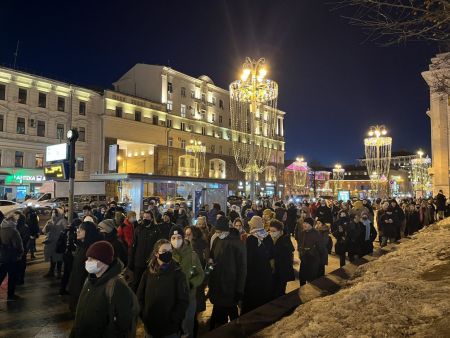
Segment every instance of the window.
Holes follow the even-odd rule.
[[[168,82],[167,87],[167,91],[170,93],[174,92],[173,91],[173,86],[171,82]]]
[[[186,130],[185,126],[186,127],[184,122],[181,122],[180,129],[180,130],[185,131]]]
[[[85,128],[83,127],[79,127],[78,130],[79,138],[78,136],[78,141],[85,142]]]
[[[186,97],[186,88],[185,87],[181,87],[181,97]]]
[[[215,122],[215,113],[212,113],[211,116],[211,122]]]
[[[25,118],[19,117],[17,119],[17,134],[25,134]]]
[[[168,147],[173,147],[173,139],[174,138],[170,137],[168,139]]]
[[[223,123],[223,119],[222,115],[219,115],[219,123],[222,124]]]
[[[141,111],[135,111],[135,121],[139,121],[140,122],[142,118],[141,113]]]
[[[0,132],[3,132],[4,130],[4,115],[0,115]]]
[[[57,101],[57,110],[63,112],[65,111],[65,98],[63,97],[58,96]]]
[[[201,95],[201,99],[203,103],[206,103],[206,96],[203,92]]]
[[[191,98],[194,99],[195,97],[195,91],[193,90],[191,90]]]
[[[18,99],[18,103],[25,104],[26,104],[27,100],[27,90],[22,88],[19,88]]]
[[[0,100],[5,100],[6,98],[6,86],[2,84],[0,84]]]
[[[221,98],[219,101],[219,107],[222,109],[224,109],[223,101]]]
[[[215,107],[216,103],[216,99],[213,95],[212,99],[212,103]]]
[[[46,108],[47,94],[45,93],[39,92],[38,95],[38,107],[42,108]]]
[[[38,120],[37,123],[37,136],[44,137],[45,137],[45,121],[42,121]]]
[[[153,125],[158,125],[159,123],[159,116],[157,115],[153,115],[152,120],[153,118]]]
[[[215,145],[211,145],[211,153],[215,153]]]
[[[172,111],[173,107],[173,102],[171,101],[167,101],[167,109],[168,111]]]
[[[191,158],[190,161],[190,168],[195,168],[195,158]]]
[[[206,135],[206,127],[202,127],[201,131],[202,135]]]
[[[169,155],[168,158],[168,166],[173,166],[173,155]]]
[[[185,157],[181,157],[180,160],[180,167],[185,167]]]
[[[181,149],[185,149],[186,147],[186,140],[181,140]]]
[[[181,108],[180,111],[181,117],[186,117],[186,106],[185,104],[181,104]]]
[[[86,115],[86,102],[82,101],[80,101],[79,104],[79,115]]]
[[[206,116],[206,111],[205,110],[201,110],[201,118],[204,120]]]
[[[56,135],[59,140],[63,140],[65,138],[64,131],[64,124],[57,124],[57,131]]]
[[[35,167],[38,168],[43,168],[44,162],[44,155],[42,154],[36,154],[35,157]]]
[[[23,167],[23,152],[19,151],[16,151],[15,154],[15,167]]]
[[[172,121],[173,120],[169,119],[167,121],[167,127],[170,128],[172,127]]]
[[[76,163],[77,171],[84,171],[84,156],[78,156],[76,160]]]
[[[116,106],[116,110],[115,113],[116,117],[122,118],[123,112],[123,108],[118,106]]]

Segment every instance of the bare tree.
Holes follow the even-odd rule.
[[[335,10],[343,10],[346,14],[342,15],[349,19],[350,23],[361,27],[367,32],[369,40],[375,41],[385,46],[391,45],[408,41],[427,41],[442,42],[450,41],[450,0],[343,0],[339,0],[333,3]]]

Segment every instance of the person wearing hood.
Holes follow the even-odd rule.
[[[327,204],[326,200],[322,199],[316,211],[316,217],[323,223],[325,223],[332,224],[333,220],[333,216],[332,213],[331,208],[327,206]]]
[[[347,230],[350,220],[348,214],[344,211],[340,211],[337,220],[332,224],[331,229],[331,234],[335,237],[336,241],[335,248],[335,252],[340,258],[340,267],[345,266],[347,247],[346,249],[346,244]]]
[[[360,217],[361,217],[361,213],[364,212],[368,214],[370,214],[369,209],[364,205],[363,201],[359,200],[358,200],[356,201],[355,201],[349,213],[350,217],[354,216],[352,215],[357,215]]]
[[[107,241],[113,246],[114,250],[115,258],[118,258],[126,266],[128,262],[128,251],[125,243],[118,238],[117,233],[116,224],[114,220],[110,219],[106,219],[101,222],[97,226],[100,234],[103,238],[103,239]]]
[[[189,242],[184,239],[184,230],[180,225],[175,225],[170,231],[170,241],[173,249],[172,254],[174,261],[180,265],[182,271],[186,277],[186,281],[189,289],[189,303],[182,326],[184,334],[191,338],[193,338],[194,325],[196,309],[196,289],[203,283],[204,277],[204,272],[199,258],[196,252],[194,251]]]
[[[171,218],[169,213],[165,212],[162,217],[162,222],[158,224],[161,234],[162,238],[169,240],[170,238],[170,232],[171,228],[176,224],[172,223]]]
[[[367,214],[363,212],[361,215],[361,222],[364,226],[363,231],[364,231],[363,236],[363,238],[361,250],[361,256],[367,255],[373,253],[373,243],[375,240],[377,236],[377,232],[368,214]]]
[[[111,244],[106,241],[98,241],[91,245],[86,252],[86,256],[85,269],[89,275],[81,291],[73,325],[70,335],[71,338],[123,337],[131,336],[135,336],[135,317],[139,312],[139,307],[136,297],[127,285],[119,276],[122,270],[123,266],[120,261],[114,259],[114,250]]]
[[[238,218],[234,220],[232,227],[238,230],[240,234],[240,237],[243,242],[246,242],[248,235],[244,228],[244,222],[239,218]]]
[[[381,246],[387,245],[387,242],[394,243],[396,242],[400,227],[399,221],[394,213],[392,206],[389,206],[385,213],[381,216],[379,226],[381,228],[382,236],[382,242]]]
[[[3,246],[0,264],[0,285],[8,275],[8,281],[7,300],[12,301],[20,298],[15,293],[18,270],[18,263],[24,253],[23,243],[19,232],[16,227],[16,218],[12,215],[2,220],[0,226],[0,241]],[[1,216],[3,216],[0,211]]]
[[[208,266],[206,271],[209,273],[209,298],[213,306],[210,323],[210,331],[225,324],[230,320],[235,320],[238,316],[238,302],[242,300],[244,292],[247,272],[247,256],[245,243],[241,241],[238,230],[229,227],[229,221],[227,217],[221,217],[217,222],[215,230],[218,235],[213,243]]]
[[[272,299],[273,291],[272,269],[273,251],[274,244],[264,227],[262,218],[258,216],[253,216],[249,222],[250,232],[246,240],[247,256],[247,276],[242,306],[242,313],[246,313],[268,302]]]
[[[266,231],[268,231],[270,223],[274,218],[275,220],[275,213],[270,209],[265,209],[263,212],[262,216],[263,226]],[[251,217],[250,219],[248,223],[250,228],[251,228],[250,223]],[[252,218],[255,216],[257,215],[253,215]]]
[[[74,314],[83,285],[88,274],[85,268],[86,254],[87,250],[92,244],[101,240],[102,238],[98,231],[97,226],[92,222],[83,222],[76,228],[76,246],[75,251],[73,254],[72,267],[67,285],[67,291],[69,295],[69,310]],[[66,291],[65,286],[61,291]]]
[[[300,263],[299,276],[300,284],[301,286],[318,278],[323,265],[325,265],[323,258],[326,251],[322,238],[319,233],[314,227],[314,220],[311,218],[306,218],[302,225],[304,230],[300,233],[299,250]]]
[[[230,209],[229,216],[231,222],[233,223],[235,219],[240,218],[240,215],[238,211],[238,206],[236,205],[232,205]]]
[[[187,284],[186,277],[183,273],[181,267],[173,260],[172,247],[170,242],[165,239],[161,239],[156,242],[148,266],[143,273],[137,293],[137,297],[141,308],[141,318],[145,328],[146,336],[157,337],[180,337],[180,329],[188,307],[189,301],[189,292]]]
[[[293,254],[295,250],[290,237],[290,234],[283,231],[283,223],[277,220],[272,220],[269,229],[271,238],[274,244],[273,254],[274,258],[273,283],[273,299],[277,298],[285,294],[287,282],[295,280],[293,265]]]
[[[213,226],[215,226],[217,221],[217,215],[220,210],[221,212],[221,209],[220,204],[216,203],[213,203],[213,207],[210,209],[208,213],[207,218],[208,223],[212,225]]]
[[[43,277],[54,277],[55,271],[55,267],[56,269],[58,278],[62,277],[61,273],[62,269],[63,257],[63,253],[57,253],[56,250],[58,240],[60,235],[64,230],[68,224],[61,209],[53,209],[51,213],[51,218],[44,227],[43,230],[44,235],[46,235],[46,239],[43,241],[44,245],[44,255],[45,261],[50,261],[50,267],[48,273]]]
[[[136,213],[133,211],[129,211],[126,217],[122,223],[118,225],[117,232],[118,238],[120,238],[127,246],[129,251],[131,251],[132,244],[134,235],[134,230],[137,219]]]
[[[153,214],[149,211],[145,211],[143,215],[143,220],[136,228],[134,234],[133,244],[129,258],[128,265],[128,269],[132,271],[134,280],[132,287],[135,292],[139,285],[142,276],[148,265],[148,261],[151,255],[154,246],[157,241],[162,238],[162,235],[159,227],[154,221]]]
[[[17,278],[16,285],[23,285],[24,281],[25,273],[27,265],[27,254],[30,237],[30,232],[28,227],[26,223],[26,219],[23,213],[19,211],[16,211],[13,213],[16,220],[16,227],[22,239],[23,246],[24,250],[24,253],[18,263]]]

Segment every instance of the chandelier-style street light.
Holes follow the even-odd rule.
[[[428,169],[431,165],[431,160],[428,156],[424,158],[424,153],[421,149],[416,154],[420,157],[411,160],[411,172],[412,176],[411,179],[413,187],[414,192],[421,192],[421,197],[425,197],[424,194],[431,190],[431,178],[428,173]]]
[[[194,157],[194,163],[193,174],[192,176],[198,177],[202,177],[204,172],[205,164],[206,147],[203,145],[201,141],[191,139],[189,144],[185,146],[186,154],[191,156]]]
[[[335,180],[334,188],[335,192],[335,195],[338,195],[338,192],[341,188],[341,182],[344,178],[345,170],[342,166],[341,164],[337,163],[332,170],[333,174],[333,180]]]
[[[387,180],[389,173],[391,157],[392,139],[391,137],[387,137],[387,131],[385,125],[377,126],[371,126],[368,133],[368,137],[364,139],[365,151],[365,162],[369,176],[377,194],[379,194],[380,182]]]
[[[277,107],[278,87],[277,83],[266,78],[267,72],[265,61],[262,57],[257,61],[247,57],[246,61],[243,65],[243,70],[240,79],[235,81],[230,84],[230,105],[232,125],[232,137],[233,151],[237,166],[240,171],[247,173],[250,178],[250,197],[253,201],[255,197],[255,181],[256,175],[265,171],[275,146],[273,139],[275,133],[277,114]]]

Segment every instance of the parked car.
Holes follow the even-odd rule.
[[[23,205],[22,204],[7,200],[0,200],[0,211],[5,215],[11,211],[13,211],[17,209],[23,209]]]

